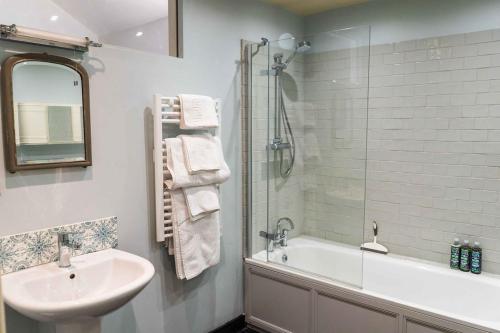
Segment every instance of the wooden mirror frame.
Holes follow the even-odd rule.
[[[3,123],[3,133],[5,157],[5,164],[8,171],[14,173],[18,171],[70,167],[85,167],[92,166],[91,145],[90,110],[89,87],[89,78],[85,68],[76,62],[66,58],[52,55],[37,53],[28,53],[9,56],[2,65],[1,72],[2,119]],[[17,162],[17,153],[16,148],[13,92],[12,76],[15,65],[27,61],[33,61],[46,62],[66,66],[78,72],[81,78],[82,86],[82,103],[84,146],[85,158],[81,161],[55,162],[47,163],[22,164],[20,166]]]

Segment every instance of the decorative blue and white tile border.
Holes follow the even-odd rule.
[[[0,237],[0,273],[4,274],[51,262],[56,261],[58,253],[57,236],[57,231],[70,231],[79,233],[71,236],[75,242],[79,244],[80,248],[73,251],[75,256],[99,251],[110,248],[116,248],[118,244],[118,231],[117,233],[118,222],[117,217],[108,217],[100,219],[45,229],[32,231],[19,234]]]

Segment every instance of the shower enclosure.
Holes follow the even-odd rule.
[[[365,217],[364,213],[367,145],[367,118],[369,51],[370,36],[369,27],[358,27],[306,36],[289,37],[274,41],[263,40],[259,43],[248,44],[246,48],[246,90],[247,112],[245,120],[247,128],[246,145],[247,194],[246,198],[247,216],[247,257],[287,266],[300,271],[324,276],[351,285],[362,286],[362,251],[354,256],[344,257],[315,255],[309,243],[358,248],[364,239]]]

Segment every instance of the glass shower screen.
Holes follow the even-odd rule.
[[[362,252],[358,249],[364,238],[367,122],[369,58],[369,27],[357,27],[296,38],[283,39],[262,44],[252,44],[249,56],[249,110],[248,120],[250,134],[248,143],[251,195],[248,203],[251,207],[251,253],[254,258],[271,262],[352,285],[362,286]]]

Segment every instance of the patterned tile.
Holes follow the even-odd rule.
[[[0,267],[1,271],[12,271],[16,265],[20,262],[22,257],[25,258],[25,249],[22,245],[22,240],[17,239],[13,236],[6,237],[0,238]],[[26,237],[27,240],[27,234]]]
[[[101,249],[113,247],[115,243],[115,238],[116,232],[115,225],[109,220],[104,223],[95,224],[92,229],[92,234],[89,239],[96,248]]]
[[[38,264],[44,263],[48,262],[53,261],[53,256],[57,249],[57,245],[54,238],[56,238],[47,230],[28,233],[28,238],[26,243],[24,243],[26,256],[30,262]]]
[[[0,237],[0,273],[4,274],[51,262],[56,261],[58,255],[57,232],[64,231],[69,231],[77,233],[69,236],[71,242],[77,246],[73,251],[74,256],[90,253],[109,248],[116,248],[118,244],[118,222],[117,217],[109,217],[96,220],[67,225],[59,226],[47,229],[37,230],[19,234]]]

